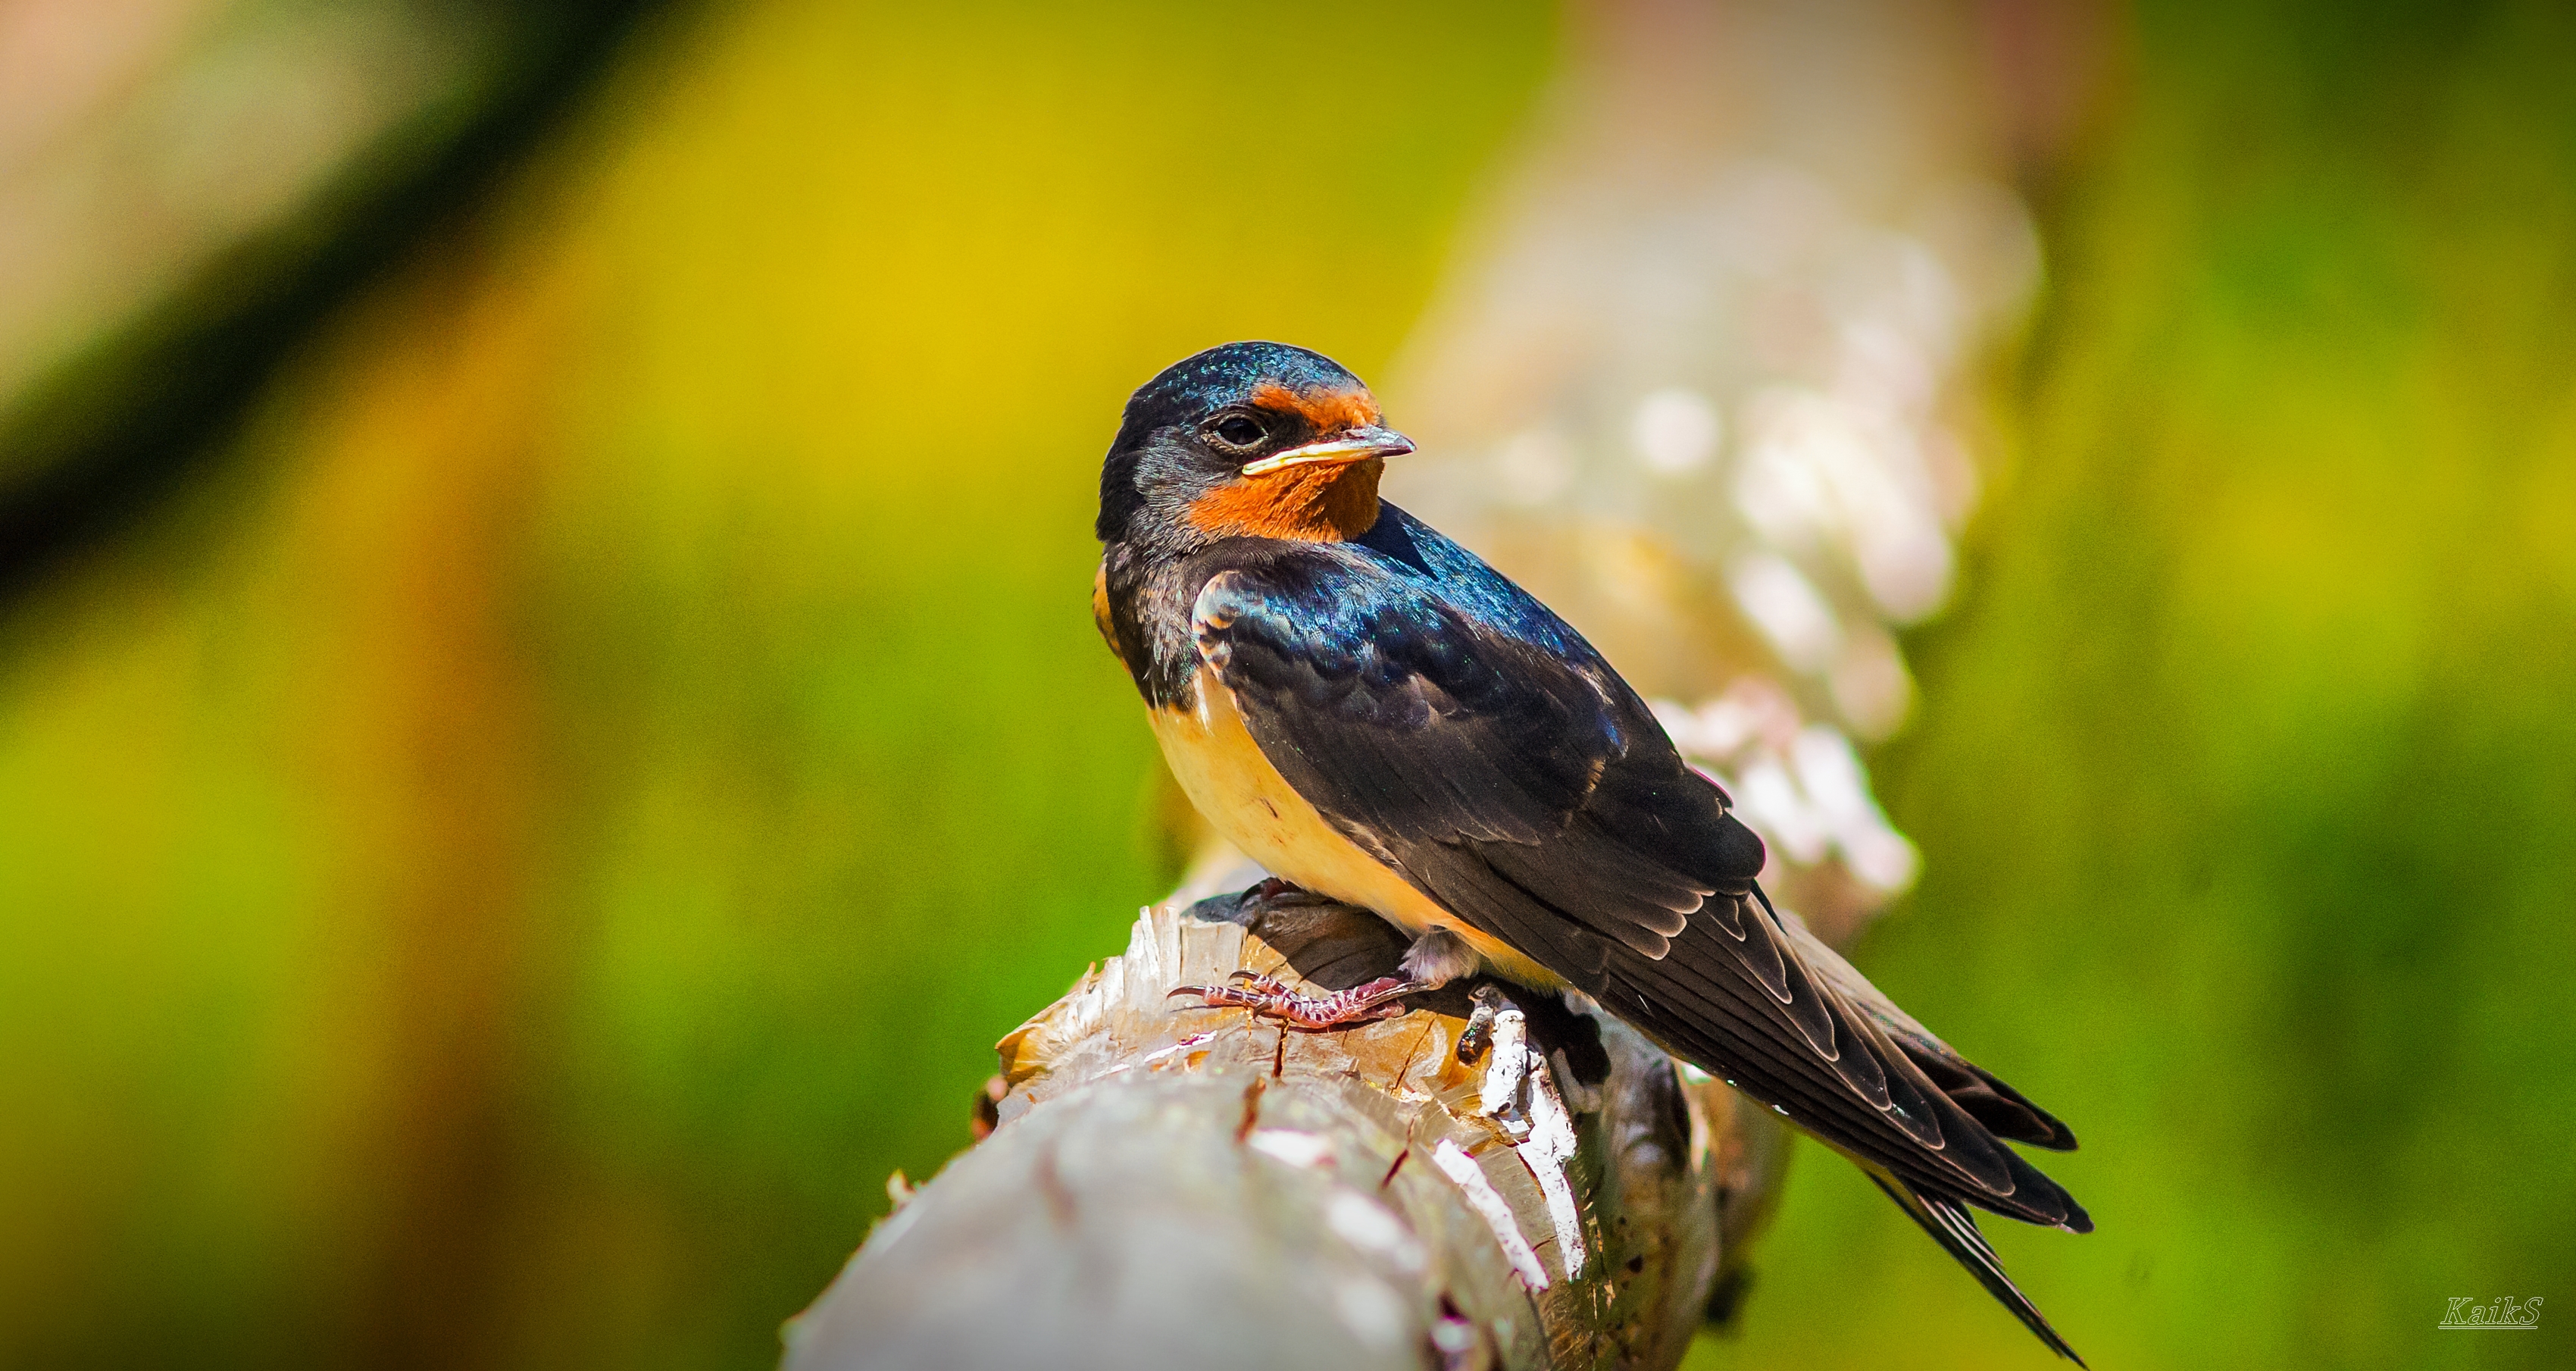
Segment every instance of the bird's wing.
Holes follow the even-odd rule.
[[[2040,1224],[2089,1229],[2081,1207],[1948,1095],[1882,1023],[1813,966],[1753,883],[1762,863],[1762,843],[1727,812],[1723,791],[1684,763],[1640,700],[1581,640],[1550,618],[1547,636],[1508,631],[1386,571],[1350,560],[1308,556],[1222,570],[1206,581],[1192,608],[1198,652],[1233,698],[1262,753],[1337,829],[1456,915],[1534,958],[1676,1052],[1775,1107],[1804,1128],[1926,1190]],[[1521,595],[1513,609],[1546,613]]]

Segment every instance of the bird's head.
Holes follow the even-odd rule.
[[[1411,441],[1381,425],[1379,408],[1367,389],[1353,374],[1317,352],[1277,343],[1243,341],[1212,348],[1170,366],[1134,394],[1104,464],[1097,532],[1103,542],[1124,541],[1179,554],[1233,535],[1335,542],[1365,534],[1379,516],[1378,484],[1385,458],[1413,451]]]

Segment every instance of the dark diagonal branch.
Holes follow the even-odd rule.
[[[351,158],[338,177],[297,212],[223,251],[136,321],[50,374],[0,413],[0,609],[5,609],[64,557],[113,533],[178,486],[223,445],[275,369],[319,322],[423,239],[445,226],[518,162],[594,82],[624,38],[659,0],[569,0],[565,3],[483,8],[488,64]]]

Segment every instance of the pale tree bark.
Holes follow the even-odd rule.
[[[790,1371],[944,1367],[1507,1368],[1673,1367],[1731,1272],[1728,1259],[1766,1218],[1787,1141],[1777,1118],[1673,1061],[1615,1019],[1524,988],[1484,981],[1414,998],[1401,1018],[1314,1034],[1168,994],[1246,970],[1324,992],[1394,972],[1404,939],[1381,918],[1345,906],[1182,896],[1141,914],[1125,954],[1089,970],[1071,992],[1003,1041],[999,1127],[882,1222],[833,1285],[788,1331]],[[1462,1055],[1459,1040],[1481,1016],[1483,1041]]]

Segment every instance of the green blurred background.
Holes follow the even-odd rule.
[[[394,246],[320,290],[200,456],[111,500],[0,602],[0,1363],[12,1366],[756,1366],[884,1209],[887,1172],[927,1175],[960,1146],[994,1040],[1106,953],[1178,868],[1156,825],[1151,740],[1085,612],[1097,461],[1125,392],[1168,360],[1222,338],[1285,337],[1376,375],[1416,321],[1483,179],[1532,116],[1564,27],[1547,6],[843,6],[773,0],[572,30],[597,60],[531,66],[562,103],[512,110],[524,147],[439,182],[446,212],[348,230]],[[1921,708],[1870,761],[1927,874],[1855,957],[1900,1002],[2075,1123],[2087,1148],[2052,1169],[2091,1205],[2098,1234],[1997,1233],[2014,1271],[2095,1365],[2568,1365],[2576,1312],[2576,1040],[2561,987],[2576,950],[2576,22],[2558,5],[2176,3],[2106,12],[2101,88],[2068,150],[2028,172],[2048,268],[2033,326],[1990,375],[2003,430],[1949,613],[1910,635]],[[1851,1171],[1807,1149],[1739,1332],[1694,1351],[1703,1366],[2038,1366],[2046,1356]],[[44,357],[57,416],[156,392],[77,384],[186,329],[103,303]],[[2531,1337],[2434,1333],[2448,1296],[2548,1297]],[[484,88],[459,75],[363,162],[467,128]],[[0,503],[41,504],[31,444],[0,455]]]

